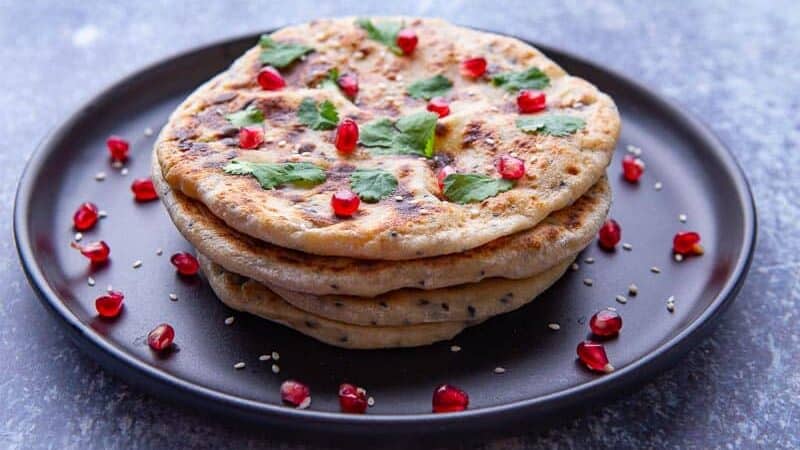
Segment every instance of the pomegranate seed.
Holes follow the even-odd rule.
[[[281,398],[283,402],[296,407],[306,407],[310,402],[310,389],[305,385],[299,382],[292,380],[287,380],[282,383],[280,390]]]
[[[98,220],[98,210],[97,206],[89,202],[85,202],[80,205],[73,215],[73,220],[74,228],[79,231],[85,231],[94,227]]]
[[[112,159],[116,161],[125,161],[128,157],[129,147],[129,143],[124,139],[115,135],[113,135],[107,138],[106,143],[109,152]]]
[[[645,167],[644,163],[641,159],[637,158],[632,155],[625,155],[622,161],[623,173],[623,177],[628,181],[633,183],[637,182],[642,175],[644,171]]]
[[[590,329],[595,336],[606,337],[616,336],[622,327],[622,318],[617,312],[605,309],[594,314],[590,320]]]
[[[614,368],[609,362],[603,345],[599,343],[586,340],[577,345],[577,354],[579,358],[589,369],[594,371],[608,373],[612,372]]]
[[[340,153],[349,154],[353,152],[356,148],[359,136],[359,129],[357,123],[351,119],[345,119],[338,125],[335,138],[335,146]]]
[[[185,276],[189,276],[196,275],[199,269],[199,261],[192,255],[185,252],[180,252],[172,255],[170,261],[176,268],[178,273]]]
[[[71,247],[76,249],[93,263],[97,264],[106,262],[109,258],[110,252],[110,248],[103,240],[82,245],[72,242]]]
[[[145,202],[154,200],[158,198],[158,195],[151,179],[147,178],[140,178],[134,180],[131,186],[131,189],[134,194],[135,200],[139,202]]]
[[[546,97],[543,92],[527,90],[521,90],[517,97],[517,104],[520,113],[535,113],[544,110],[546,106]]]
[[[446,99],[442,97],[433,97],[429,102],[426,108],[428,111],[436,113],[440,118],[446,117],[450,114],[450,110],[449,105]]]
[[[263,88],[261,89],[272,91],[281,89],[286,86],[286,82],[280,73],[275,68],[268,66],[260,70],[257,76],[257,82]]]
[[[404,29],[399,32],[397,36],[396,41],[397,46],[401,49],[404,54],[408,55],[412,53],[415,49],[418,43],[418,38],[415,32],[411,29]]]
[[[615,220],[611,219],[607,219],[601,227],[598,234],[598,242],[601,247],[607,250],[613,250],[616,245],[618,244],[621,239],[621,228]]]
[[[151,349],[157,351],[163,351],[172,345],[175,335],[174,329],[170,324],[162,323],[154,328],[147,336],[147,342]]]
[[[347,97],[351,99],[355,98],[359,90],[358,77],[354,74],[348,74],[350,73],[341,75],[338,79],[337,83],[340,88]]]
[[[470,58],[462,61],[460,69],[463,76],[474,78],[478,78],[484,75],[486,71],[487,66],[487,62],[485,58],[481,57],[476,57],[474,58]]]
[[[239,146],[243,149],[254,149],[260,146],[264,139],[264,132],[262,126],[249,126],[240,129],[238,137],[239,137]]]
[[[675,234],[673,241],[673,252],[686,256],[691,255],[702,255],[705,251],[700,243],[700,236],[697,232],[687,231],[682,231]]]
[[[356,212],[360,204],[360,199],[355,193],[349,190],[339,190],[332,195],[331,204],[335,214],[342,217],[350,217]]]
[[[501,155],[496,162],[496,167],[502,178],[514,180],[522,177],[525,173],[524,161],[518,158],[506,155]]]
[[[441,413],[462,411],[468,408],[469,398],[466,392],[452,385],[445,384],[438,387],[434,390],[432,402],[434,413]]]
[[[95,301],[95,306],[98,313],[101,317],[112,318],[118,316],[122,309],[124,297],[123,293],[116,291],[109,291],[108,293],[99,297]]]
[[[346,413],[363,414],[367,408],[367,396],[366,391],[351,384],[344,383],[340,385],[338,394],[340,407],[341,411]]]
[[[444,190],[444,182],[448,175],[458,173],[453,167],[448,165],[443,167],[438,171],[437,175],[437,179],[440,190]]]

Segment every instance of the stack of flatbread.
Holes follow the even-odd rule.
[[[524,306],[558,280],[576,257],[593,239],[607,214],[612,196],[605,175],[619,133],[619,115],[612,100],[587,81],[568,75],[534,47],[512,38],[458,27],[437,19],[377,18],[323,20],[282,29],[265,37],[227,70],[200,87],[178,107],[161,133],[154,152],[153,179],[176,227],[197,250],[203,271],[216,294],[226,305],[285,325],[328,344],[350,348],[416,347],[451,338],[465,328]],[[360,139],[355,152],[344,154],[335,145],[338,122],[350,118],[359,125]],[[532,114],[520,114],[516,101],[519,91],[531,88],[546,94],[546,109]],[[332,194],[344,190],[355,192],[362,202],[353,216],[336,216],[331,204]],[[525,165],[525,174],[519,179],[503,179],[496,163],[503,157],[519,158]],[[257,80],[265,65],[273,67],[286,83],[282,89],[264,90]],[[417,49],[407,55],[393,43],[400,28],[412,29],[418,37]],[[255,149],[243,149],[238,136],[244,126],[263,129],[263,141]],[[462,61],[483,56],[489,64],[481,77],[465,76]],[[435,95],[449,103],[450,113],[441,118],[425,111],[429,98]],[[358,95],[339,88],[342,74],[358,79]]]

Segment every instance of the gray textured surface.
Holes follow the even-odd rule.
[[[0,1],[0,133],[4,137],[0,157],[0,203],[3,213],[0,230],[8,238],[0,242],[0,278],[4,286],[0,308],[0,448],[157,448],[245,446],[297,447],[268,440],[268,433],[238,430],[133,391],[74,348],[40,306],[23,278],[11,240],[11,211],[15,185],[25,161],[39,139],[97,89],[140,66],[190,46],[316,16],[403,12],[444,17],[465,24],[522,35],[599,61],[636,78],[677,101],[704,120],[732,148],[751,181],[760,211],[760,240],[751,274],[740,296],[714,334],[676,367],[626,398],[542,434],[498,438],[480,445],[486,448],[796,448],[800,446],[800,330],[797,303],[800,299],[800,232],[800,148],[800,12],[793,1],[753,2],[510,2],[498,10],[478,2],[420,2],[412,8],[376,1],[347,1],[338,6],[309,1],[234,4],[226,1],[216,5],[140,1],[124,7],[100,1],[46,3]]]

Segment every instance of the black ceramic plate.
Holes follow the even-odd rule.
[[[175,106],[203,81],[220,72],[257,40],[254,35],[196,49],[153,65],[122,80],[91,100],[43,143],[30,161],[19,187],[14,217],[16,242],[26,273],[47,308],[83,349],[122,378],[153,393],[230,416],[318,431],[381,433],[420,433],[436,431],[470,431],[535,422],[632,388],[672,364],[710,330],[711,325],[734,298],[747,272],[756,235],[754,206],[744,177],[727,150],[699,123],[633,81],[558,50],[541,48],[568,71],[591,81],[615,98],[623,119],[623,130],[615,160],[609,170],[615,197],[611,214],[623,227],[623,241],[633,245],[632,251],[603,252],[593,244],[582,255],[578,272],[571,271],[549,291],[527,307],[464,332],[453,340],[422,348],[384,351],[350,351],[327,346],[283,327],[230,310],[218,302],[202,278],[187,281],[176,276],[168,255],[191,249],[174,228],[160,202],[134,203],[129,187],[133,178],[147,176],[154,135],[144,135],[146,127],[158,132]],[[625,320],[621,336],[605,343],[616,372],[608,375],[592,374],[575,361],[576,344],[587,337],[587,319],[600,308],[616,306]],[[107,240],[112,250],[112,264],[94,271],[69,245],[74,233],[70,226],[73,212],[82,201],[93,201],[109,214],[84,240]],[[442,383],[453,383],[470,393],[470,409],[464,413],[430,415],[432,389]],[[345,380],[364,386],[377,401],[365,416],[345,415],[338,413],[337,386]],[[683,228],[700,231],[707,254],[677,264],[670,253],[672,235]],[[279,384],[290,376],[309,384],[314,394],[311,409],[300,411],[280,405]],[[145,342],[145,334],[161,321],[174,324],[179,351],[162,358],[152,354]],[[93,302],[110,284],[126,293],[125,312],[115,321],[99,320]],[[127,176],[110,166],[103,140],[110,134],[121,134],[133,143]],[[648,169],[638,185],[620,179],[620,161],[628,145],[640,146]],[[276,375],[258,355],[279,351],[281,372]],[[623,305],[614,301],[632,282],[638,285],[640,294]],[[666,311],[667,297],[675,296],[675,312]],[[98,171],[108,174],[104,182],[94,180]],[[239,360],[248,364],[242,371],[232,368]],[[547,328],[550,322],[560,323],[560,332]],[[228,327],[223,321],[232,314],[237,320]],[[492,372],[498,365],[507,369],[503,375]],[[463,347],[459,353],[449,351],[453,343]],[[685,224],[678,222],[679,213],[689,216]],[[594,279],[594,286],[585,286],[583,278]],[[136,270],[131,265],[139,259],[144,264]],[[87,285],[89,275],[97,281],[94,287]],[[660,275],[650,271],[651,266],[661,267]]]

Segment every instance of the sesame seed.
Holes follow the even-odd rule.
[[[133,268],[136,269],[142,266],[142,264],[143,264],[141,260],[136,260],[132,265]]]
[[[581,268],[580,267],[578,263],[573,263],[571,266],[571,270],[576,271],[577,271]]]
[[[163,250],[160,248],[159,247],[156,251],[156,255],[160,255],[159,256],[163,254]]]
[[[585,278],[583,281],[583,283],[587,286],[592,286],[593,284],[593,280],[590,278]]]
[[[280,356],[278,352],[274,351],[271,354],[273,360],[278,361],[280,358]]]
[[[627,302],[627,298],[622,295],[616,295],[615,300],[616,298],[616,301],[622,304],[628,303]]]
[[[271,359],[271,356],[266,354],[263,354],[258,357],[259,361],[267,361]]]
[[[106,177],[106,176],[105,172],[98,172],[95,176],[95,180],[98,181],[104,181]]]
[[[674,260],[677,262],[682,262],[684,258],[682,254],[677,253],[675,254],[674,255]]]
[[[375,401],[374,397],[370,396],[369,398],[368,396],[367,402],[368,406],[373,407],[375,403]]]
[[[623,249],[629,251],[631,251],[633,247],[630,243],[623,243],[622,246]]]
[[[549,323],[548,326],[549,329],[556,331],[560,330],[561,326],[557,323]]]
[[[593,264],[594,262],[594,258],[590,257],[588,257],[584,259],[584,262],[588,264]]]
[[[276,374],[280,372],[280,369],[278,365],[276,364],[272,364],[271,368],[272,372]]]
[[[654,184],[654,188],[656,191],[660,191],[663,187],[663,184],[659,181]]]
[[[234,323],[235,319],[235,317],[233,316],[228,316],[224,321],[225,325],[231,325]]]
[[[244,369],[246,365],[244,362],[237,362],[237,363],[233,365],[234,369],[239,370]]]
[[[399,195],[394,197],[397,202],[401,202],[403,201],[403,197]]]
[[[122,168],[120,172],[120,174],[124,176],[125,175],[127,175],[129,171],[128,168]]]
[[[74,240],[77,242],[81,241],[83,238],[83,234],[79,232],[76,232],[74,236]]]
[[[396,80],[398,81],[402,81],[403,79],[403,75],[401,74],[397,74],[396,76]]]
[[[462,348],[460,346],[456,345],[452,345],[450,348],[451,352],[457,352],[461,351]]]
[[[170,293],[169,295],[169,299],[172,301],[177,301],[178,299],[178,298],[177,294],[173,293]]]
[[[666,307],[669,312],[674,312],[675,306],[675,300],[674,296],[671,296],[667,298],[666,303]]]
[[[107,292],[109,292],[113,291],[113,289],[112,285],[109,284],[107,287]]]
[[[679,214],[678,219],[680,222],[685,223],[687,220],[688,219],[686,214]]]
[[[612,311],[616,311],[618,310],[614,307],[610,306],[606,308],[607,310]]]
[[[306,409],[310,406],[311,402],[311,398],[312,397],[308,396],[297,406],[297,409]]]
[[[102,218],[106,218],[108,215],[108,214],[105,210],[101,210],[99,211],[98,212],[98,217],[102,219]]]
[[[657,274],[661,273],[661,269],[659,267],[655,266],[654,266],[650,268],[651,272]]]
[[[495,367],[493,371],[497,374],[502,374],[506,372],[506,369],[502,367]]]
[[[115,161],[112,163],[112,167],[116,169],[119,169],[123,167],[123,163],[120,161]]]
[[[152,128],[148,127],[144,129],[144,135],[147,136],[152,136],[154,132]]]
[[[638,147],[633,145],[628,145],[627,147],[627,151],[637,156],[639,156],[643,153],[642,152],[641,148]]]
[[[283,140],[282,140],[278,142],[278,146],[281,147],[285,146],[287,143],[287,141]]]
[[[628,288],[629,295],[634,296],[636,296],[638,293],[638,288],[635,284],[631,284]]]
[[[485,141],[487,144],[492,145],[495,143],[494,139],[490,138],[486,138]]]
[[[91,286],[95,286],[96,283],[94,278],[90,277],[88,277],[87,282],[88,285]]]

